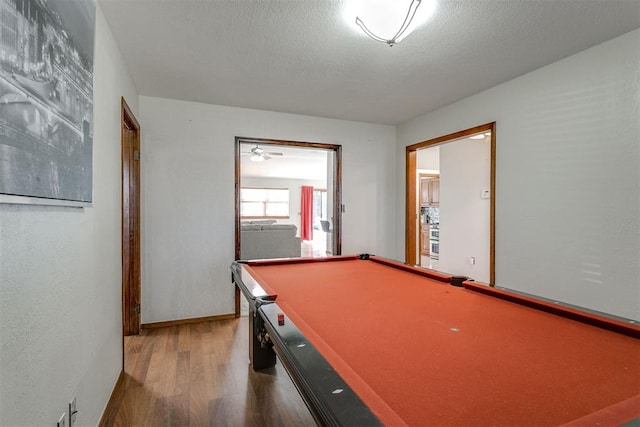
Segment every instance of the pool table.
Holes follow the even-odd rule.
[[[273,366],[278,356],[319,425],[355,426],[394,425],[621,425],[640,418],[640,327],[632,321],[608,317],[442,273],[368,255],[233,262],[232,279],[249,301],[250,363],[256,371]]]

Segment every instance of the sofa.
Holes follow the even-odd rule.
[[[301,239],[296,237],[297,227],[292,224],[277,224],[275,220],[256,220],[254,221],[242,221],[240,229],[240,256],[242,260],[276,258],[280,258],[301,257]]]

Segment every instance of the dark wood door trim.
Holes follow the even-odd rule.
[[[490,202],[490,248],[489,253],[490,261],[490,285],[495,286],[495,229],[496,181],[496,121],[478,126],[414,144],[406,147],[406,186],[405,203],[406,207],[405,218],[405,262],[412,264],[416,257],[416,233],[417,198],[416,177],[417,166],[416,162],[417,150],[446,143],[478,133],[491,131],[490,184],[491,197]]]
[[[241,182],[240,151],[240,144],[251,144],[284,146],[330,150],[335,153],[335,159],[333,171],[333,234],[335,250],[335,255],[341,255],[341,224],[342,202],[341,194],[342,186],[342,145],[308,142],[281,140],[241,137],[235,137],[235,259],[240,259],[240,186]],[[236,286],[235,293],[235,312],[236,316],[240,316],[240,292]]]
[[[122,167],[121,171],[122,189],[122,308],[123,336],[139,334],[140,329],[140,307],[141,297],[140,278],[141,274],[140,249],[140,125],[123,97],[121,99],[121,125]]]

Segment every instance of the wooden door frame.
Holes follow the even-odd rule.
[[[123,337],[129,335],[137,335],[140,330],[140,302],[141,298],[140,275],[141,270],[140,253],[140,164],[139,160],[140,148],[140,125],[123,97],[121,97],[121,167],[122,213],[122,318]],[[130,137],[133,145],[129,146]]]
[[[335,160],[333,164],[333,232],[335,251],[334,255],[340,255],[342,243],[341,241],[342,185],[342,146],[333,144],[283,140],[266,139],[243,137],[235,137],[235,259],[240,259],[240,195],[241,175],[240,150],[241,144],[253,144],[277,146],[283,146],[305,148],[328,150],[335,152]],[[240,314],[240,291],[236,285],[235,292],[235,315],[237,318]]]
[[[490,189],[491,193],[490,204],[490,248],[489,253],[490,285],[495,286],[495,235],[496,175],[495,171],[496,167],[496,121],[439,137],[414,144],[406,147],[406,164],[405,225],[405,263],[415,264],[412,260],[416,260],[416,226],[417,204],[416,196],[417,150],[439,145],[482,132],[491,132],[490,142],[491,146],[490,169]]]

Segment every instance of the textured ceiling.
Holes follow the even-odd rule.
[[[267,160],[260,162],[251,161],[248,154],[256,144],[241,144],[241,167],[242,177],[280,178],[295,179],[301,179],[325,181],[327,178],[327,157],[329,153],[327,150],[320,150],[305,148],[299,148],[271,145],[261,145],[265,152],[269,153],[273,152],[282,154],[281,156],[277,155],[272,156]]]
[[[98,0],[141,95],[384,124],[398,124],[456,101],[640,27],[640,0],[439,0],[434,17],[393,48],[373,41],[347,24],[342,15],[348,0]]]

